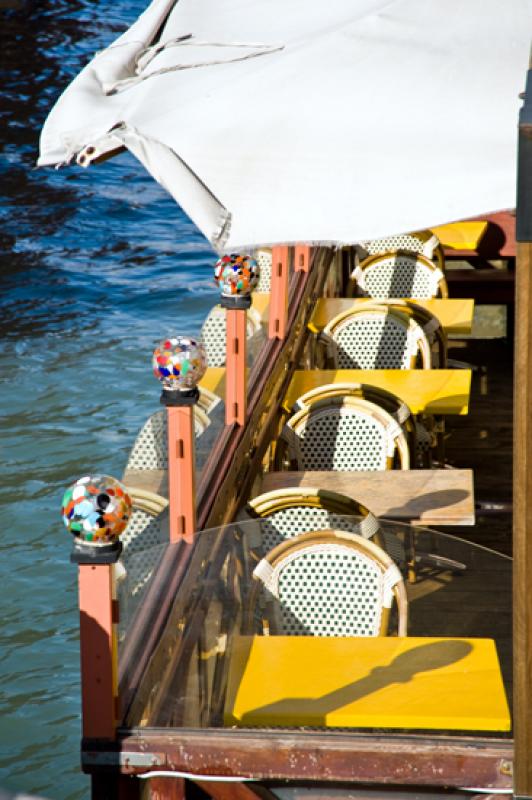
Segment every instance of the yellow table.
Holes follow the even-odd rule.
[[[483,219],[478,221],[469,221],[446,224],[432,228],[432,232],[438,237],[443,247],[451,249],[462,250],[476,250],[480,241],[488,226],[488,222]]]
[[[376,386],[391,392],[405,402],[414,414],[424,412],[434,414],[466,415],[468,410],[471,381],[471,370],[356,370],[342,369],[340,370],[299,370],[294,373],[283,403],[285,410],[290,411],[298,398],[307,391],[329,383],[364,383]]]
[[[428,300],[415,300],[414,302],[428,310],[437,317],[448,334],[470,334],[472,329],[474,309],[474,300],[468,299],[432,299]],[[371,302],[371,298],[321,298],[317,301],[308,324],[309,329],[315,333],[319,333],[329,321],[339,314],[363,303]]]
[[[284,636],[254,637],[236,637],[232,648],[224,720],[226,726],[313,726],[481,731],[508,731],[512,727],[494,641],[489,639],[399,638],[395,637],[343,638]]]
[[[263,323],[268,321],[268,317],[270,298],[270,293],[263,293],[254,292],[252,295],[252,308],[256,310],[259,314]]]

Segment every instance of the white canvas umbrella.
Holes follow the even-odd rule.
[[[60,97],[42,132],[40,166],[76,160],[83,165],[118,147],[126,146],[171,194],[219,251],[275,243],[348,243],[426,227],[514,206],[518,108],[528,63],[531,7],[527,0],[245,0],[154,0],[137,22],[111,46],[96,56]]]

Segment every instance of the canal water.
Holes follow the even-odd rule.
[[[148,415],[159,407],[159,389],[149,366],[154,342],[171,332],[196,333],[216,297],[212,279],[213,251],[188,218],[129,154],[93,168],[34,169],[43,120],[63,89],[94,53],[122,33],[148,4],[143,0],[0,0],[0,383],[0,578],[1,592],[0,663],[0,788],[63,800],[88,797],[88,782],[79,769],[80,718],[76,570],[69,562],[70,541],[59,517],[63,489],[79,475],[95,470],[119,476],[137,430]]]

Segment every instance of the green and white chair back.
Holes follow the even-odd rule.
[[[286,445],[288,458],[301,470],[350,471],[370,471],[391,469],[395,467],[409,470],[410,462],[408,443],[401,425],[387,412],[375,404],[356,396],[341,396],[318,401],[296,413],[285,424],[281,436]]]
[[[344,495],[311,487],[288,487],[261,494],[247,503],[241,518],[260,518],[262,549],[266,553],[282,542],[309,531],[325,530],[332,528],[349,531],[365,538],[373,538],[379,531],[379,523],[375,516],[363,505]]]
[[[361,261],[369,256],[398,251],[403,251],[420,254],[433,261],[442,271],[444,267],[444,255],[442,246],[437,236],[430,230],[394,235],[379,239],[363,241],[357,247],[358,255]]]
[[[395,599],[398,610],[398,636],[405,636],[407,632],[407,601],[404,581],[398,568],[388,555],[377,545],[355,534],[337,530],[328,530],[304,534],[279,545],[260,561],[253,574],[260,588],[252,595],[251,610],[262,599],[260,593],[261,588],[266,606],[270,605],[270,631],[284,635],[340,636],[376,636],[388,634],[390,610]]]
[[[428,299],[438,297],[448,297],[447,285],[443,271],[424,255],[399,251],[370,256],[357,265],[351,275],[351,279],[354,283],[357,294],[378,299],[397,298]]]
[[[202,326],[200,334],[200,338],[205,348],[207,359],[207,363],[209,367],[217,367],[224,366],[226,361],[226,310],[217,304],[211,310],[207,316]],[[251,308],[247,310],[247,336],[249,340],[254,334],[260,330],[261,324],[260,316],[255,309]]]
[[[163,409],[156,412],[149,417],[136,438],[128,459],[126,470],[166,470],[168,466],[167,449],[167,412]],[[208,416],[198,404],[194,408],[194,425],[196,439],[200,436],[211,423]]]
[[[258,264],[260,271],[259,281],[255,289],[256,292],[266,293],[271,291],[272,253],[270,248],[262,248],[255,251],[254,257]]]
[[[320,342],[326,345],[328,358],[333,368],[346,369],[410,369],[418,367],[428,369],[432,365],[430,343],[423,329],[412,317],[396,308],[382,304],[367,303],[338,315],[326,325],[319,337]]]

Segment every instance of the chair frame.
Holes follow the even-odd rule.
[[[356,248],[359,260],[363,260],[371,255],[398,250],[405,252],[420,253],[434,262],[443,272],[445,268],[445,258],[443,248],[439,239],[432,231],[428,230],[417,231],[393,236],[383,237],[379,239],[362,241]],[[394,240],[399,240],[405,235],[411,237],[419,242],[421,249],[412,249],[406,246],[394,247]],[[376,245],[378,247],[379,242],[383,243],[383,250],[375,250]],[[367,246],[371,247],[370,251]]]
[[[385,469],[393,469],[395,456],[397,454],[400,464],[400,469],[406,470],[410,468],[410,458],[408,442],[405,433],[398,422],[389,413],[379,406],[373,403],[356,396],[346,395],[338,397],[332,397],[317,401],[310,406],[306,406],[287,420],[280,437],[288,446],[289,458],[297,464],[297,469],[304,470],[301,451],[299,444],[299,431],[306,420],[313,414],[320,414],[330,409],[337,408],[341,409],[345,408],[354,410],[373,418],[385,429],[388,439],[388,445]]]
[[[421,362],[421,368],[429,370],[432,366],[432,357],[431,346],[427,335],[420,324],[415,319],[412,311],[407,307],[377,301],[362,304],[354,308],[342,312],[328,322],[318,337],[318,341],[326,346],[328,359],[333,363],[334,368],[338,368],[337,345],[334,337],[336,332],[349,324],[352,320],[378,316],[383,317],[391,317],[405,329],[410,349],[410,361],[408,369],[415,369],[419,358]]]
[[[408,603],[405,582],[397,566],[384,550],[372,542],[358,535],[332,529],[305,533],[280,544],[271,550],[259,563],[253,573],[255,581],[250,595],[249,606],[245,620],[245,629],[252,632],[255,609],[262,587],[268,588],[271,578],[287,558],[316,546],[325,545],[335,545],[356,551],[372,559],[379,567],[383,574],[391,576],[390,585],[391,594],[397,605],[398,615],[398,636],[406,636],[408,621]],[[389,606],[383,605],[378,635],[384,636],[388,635],[391,601]]]
[[[349,288],[351,294],[357,293],[360,296],[373,297],[378,300],[383,299],[397,299],[395,298],[385,298],[370,295],[365,287],[366,275],[369,270],[374,269],[381,263],[387,261],[391,258],[400,257],[406,257],[412,259],[427,269],[432,274],[436,291],[430,297],[448,298],[448,292],[447,282],[443,270],[427,257],[422,254],[404,250],[397,250],[395,251],[389,251],[369,256],[360,262],[351,273]]]

